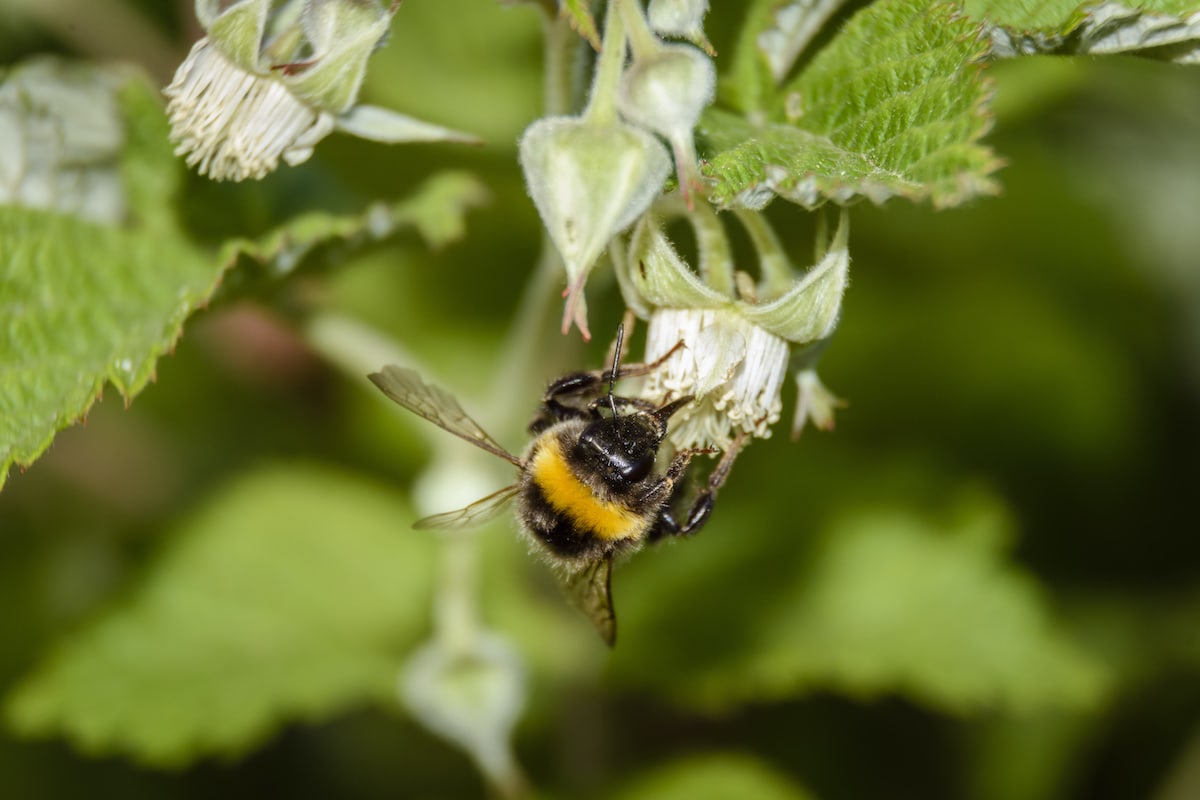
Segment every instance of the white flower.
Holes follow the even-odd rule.
[[[779,420],[782,411],[781,390],[787,376],[789,350],[787,341],[746,320],[733,309],[661,309],[652,312],[647,332],[646,361],[652,361],[664,355],[680,341],[687,343],[647,378],[641,395],[656,398],[694,395],[698,401],[677,412],[670,440],[678,448],[716,446],[724,451],[739,432],[758,438],[770,437],[771,426]]]
[[[389,143],[444,140],[473,141],[471,137],[385,110],[356,104],[369,56],[385,39],[396,4],[385,10],[376,0],[213,0],[196,0],[196,13],[209,34],[196,43],[164,92],[169,99],[168,112],[177,153],[200,172],[216,180],[259,179],[278,167],[280,160],[295,166],[311,157],[315,145],[336,128],[367,139]]]
[[[171,99],[168,112],[174,139],[178,144],[175,154],[185,156],[188,165],[217,180],[240,180],[261,178],[276,168],[281,158],[291,165],[302,163],[311,156],[314,145],[334,129],[333,115],[313,108],[298,99],[277,78],[245,71],[225,57],[206,37],[197,42],[165,92]]]
[[[681,343],[685,344],[645,378],[639,395],[655,403],[690,394],[696,401],[677,412],[669,439],[676,448],[714,447],[726,451],[740,437],[767,438],[782,412],[781,392],[792,364],[791,347],[801,348],[799,420],[811,418],[821,427],[832,426],[832,410],[839,401],[816,380],[812,364],[836,325],[849,266],[845,212],[824,257],[806,273],[795,274],[762,216],[749,212],[741,217],[760,255],[762,278],[756,284],[747,273],[735,271],[723,226],[709,207],[700,205],[685,214],[695,228],[700,258],[699,272],[687,265],[667,240],[657,220],[648,214],[636,226],[627,253],[613,259],[628,307],[649,320],[645,360],[653,363]]]

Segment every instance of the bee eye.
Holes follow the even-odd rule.
[[[645,432],[635,429],[620,431],[610,418],[592,424],[580,434],[577,446],[591,453],[591,459],[598,465],[602,465],[608,481],[617,485],[631,484],[641,481],[649,475],[654,465],[657,451],[656,447],[646,447]]]
[[[640,481],[646,477],[650,472],[655,462],[655,454],[652,452],[647,452],[641,456],[638,460],[631,462],[627,462],[620,465],[620,471],[622,478],[632,483]]]

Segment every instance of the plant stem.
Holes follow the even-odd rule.
[[[620,0],[611,0],[608,6],[603,34],[603,44],[596,68],[590,96],[584,115],[589,122],[599,125],[616,124],[618,117],[616,103],[616,97],[626,57],[627,37],[619,9]]]
[[[571,113],[572,89],[575,83],[577,42],[574,34],[565,18],[547,13],[544,18],[543,30],[544,34],[544,74],[543,78],[544,112],[546,116],[555,116]]]
[[[767,301],[781,295],[787,291],[795,280],[795,272],[777,236],[761,212],[736,209],[735,214],[749,235],[760,260],[761,279],[759,291],[761,301]]]
[[[630,0],[611,0],[610,7],[615,6],[621,11],[623,20],[628,32],[629,41],[635,60],[650,57],[662,47],[659,40],[650,29],[641,7]]]
[[[472,532],[453,532],[445,537],[441,550],[440,577],[436,584],[434,603],[434,622],[435,634],[450,653],[465,657],[474,652],[474,641],[479,631],[477,590],[478,535]]]
[[[326,310],[316,310],[304,322],[303,332],[308,344],[339,369],[356,380],[362,380],[365,375],[378,369],[386,363],[415,364],[414,356],[389,337],[353,318],[340,313]]]
[[[547,233],[543,228],[538,258],[525,285],[513,322],[506,336],[490,395],[499,422],[507,429],[514,427],[519,415],[525,412],[517,401],[534,379],[534,365],[544,363],[547,348],[541,343],[551,317],[558,284],[565,271],[559,253]],[[576,73],[581,42],[564,17],[547,14],[545,23],[544,58],[544,112],[546,116],[561,116],[569,113],[578,100]]]
[[[734,264],[730,245],[723,225],[717,215],[702,197],[698,197],[688,217],[697,238],[697,246],[699,257],[699,272],[703,280],[712,288],[730,297],[734,297]]]

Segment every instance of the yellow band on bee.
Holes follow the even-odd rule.
[[[550,439],[535,453],[530,471],[533,482],[538,486],[554,510],[569,517],[578,527],[604,540],[610,541],[639,536],[643,520],[619,505],[597,498],[589,487],[579,480],[568,464],[556,439]]]

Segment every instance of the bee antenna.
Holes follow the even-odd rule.
[[[609,379],[609,389],[608,396],[610,408],[615,419],[617,412],[614,396],[615,384],[618,374],[620,355],[622,351],[624,328],[623,323],[619,323],[617,330],[612,362]]]

